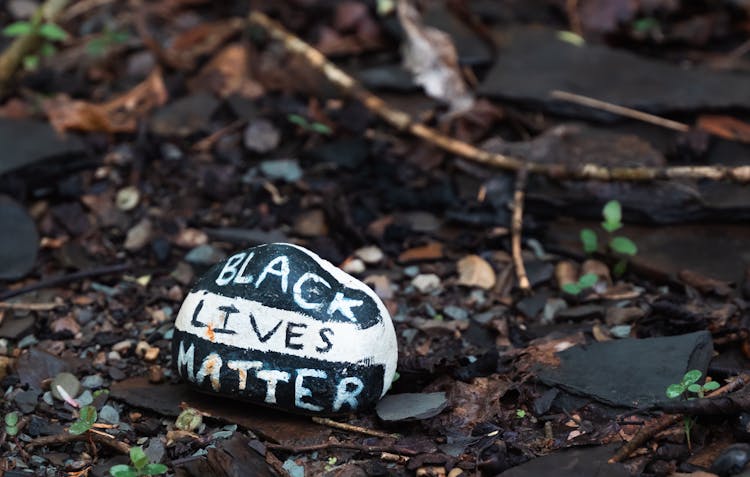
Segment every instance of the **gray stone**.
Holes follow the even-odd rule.
[[[97,389],[102,387],[104,383],[103,379],[101,375],[95,374],[97,375],[92,375],[86,376],[81,380],[81,384],[84,388],[91,389]]]
[[[670,384],[679,382],[686,371],[696,369],[705,374],[713,351],[711,334],[707,330],[683,335],[642,339],[627,339],[591,343],[584,346],[575,346],[557,354],[560,359],[559,368],[540,367],[538,377],[545,384],[563,389],[571,393],[592,398],[610,405],[628,407],[650,406],[668,400],[664,392]]]
[[[185,261],[193,265],[203,266],[212,265],[226,258],[226,254],[222,251],[208,244],[196,246],[185,255]]]
[[[259,167],[264,176],[272,180],[280,179],[290,183],[295,182],[301,178],[303,174],[301,167],[296,159],[275,159],[261,162]]]
[[[0,196],[0,279],[13,280],[23,277],[32,269],[36,261],[39,239],[36,224],[26,211],[20,204],[8,197]],[[5,161],[5,157],[0,162]]]
[[[540,457],[531,460],[501,473],[496,477],[534,477],[550,475],[557,477],[603,476],[612,477],[630,477],[629,473],[624,465],[619,463],[611,464],[607,462],[620,444],[607,445],[609,446],[591,447],[580,447],[562,450]]]
[[[118,424],[120,420],[120,416],[118,411],[113,406],[109,405],[104,405],[101,409],[98,414],[100,421],[105,423],[112,424]]]
[[[414,393],[392,394],[385,397],[377,404],[376,411],[379,418],[384,421],[402,421],[428,419],[437,415],[445,409],[448,405],[448,400],[445,392],[436,392],[434,393]]]

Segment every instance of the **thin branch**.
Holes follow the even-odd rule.
[[[30,285],[14,290],[10,290],[0,293],[0,301],[2,301],[41,289],[53,287],[79,280],[104,275],[120,273],[132,268],[130,264],[119,264],[117,265],[107,266],[99,268],[84,270],[67,275],[62,275],[39,281]]]
[[[551,97],[573,103],[601,110],[618,115],[641,121],[680,132],[689,132],[690,126],[686,124],[619,105],[564,91],[555,90],[550,93]]]
[[[25,311],[50,311],[56,308],[66,306],[61,303],[48,302],[40,303],[14,303],[1,301],[0,304],[0,309],[20,310]]]
[[[512,229],[511,241],[512,249],[512,256],[517,279],[522,292],[527,295],[531,290],[531,286],[526,271],[522,256],[521,243],[523,223],[523,214],[525,191],[527,179],[527,173],[526,169],[521,169],[517,173],[513,204]]]
[[[299,454],[313,452],[335,448],[354,450],[366,453],[375,454],[380,454],[384,453],[395,454],[405,456],[414,456],[418,453],[411,449],[392,446],[370,446],[351,443],[331,442],[325,442],[327,443],[304,446],[287,446],[269,443],[265,445],[268,449],[288,452],[292,454]]]
[[[107,446],[123,454],[129,454],[130,446],[108,435],[103,435],[96,433],[87,432],[77,435],[68,433],[64,433],[55,435],[38,437],[32,440],[23,447],[30,450],[37,447],[81,441],[86,441],[90,440],[97,443]]]
[[[353,425],[332,420],[333,419],[318,417],[312,417],[313,422],[334,428],[351,432],[354,432],[366,435],[383,438],[399,438],[399,434],[391,434],[375,430]]]
[[[508,170],[517,171],[526,167],[529,173],[542,174],[556,179],[577,180],[590,180],[647,181],[661,179],[695,179],[728,180],[745,183],[750,181],[750,165],[733,167],[719,165],[707,166],[686,166],[661,168],[643,167],[621,167],[611,168],[592,163],[579,165],[547,164],[527,162],[519,158],[485,151],[462,141],[457,140],[423,124],[414,122],[407,113],[391,107],[380,98],[367,90],[352,77],[326,59],[324,55],[260,11],[252,11],[249,16],[249,22],[266,30],[271,37],[281,41],[286,49],[293,53],[302,55],[312,67],[317,69],[346,94],[360,101],[368,109],[399,130],[407,132],[449,152],[482,164]]]

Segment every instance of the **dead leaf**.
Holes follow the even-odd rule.
[[[732,117],[723,115],[700,115],[696,124],[698,128],[709,133],[722,138],[741,142],[750,143],[750,123],[748,123]]]
[[[170,63],[183,69],[193,70],[199,57],[209,54],[216,50],[219,46],[244,28],[245,20],[238,18],[230,18],[225,20],[200,24],[183,32],[174,39],[169,49],[163,51]]]
[[[714,293],[720,296],[726,296],[731,294],[732,290],[729,283],[709,277],[694,271],[685,269],[679,272],[678,277],[682,282],[704,293]]]
[[[470,287],[477,287],[485,289],[490,289],[495,285],[496,279],[495,273],[491,265],[484,259],[477,255],[469,255],[458,261],[457,266],[459,275],[458,284]]]
[[[54,98],[43,102],[43,107],[53,128],[61,134],[68,130],[114,133],[135,132],[138,120],[153,109],[166,103],[168,96],[162,77],[161,71],[157,68],[142,82],[126,93],[106,103],[98,104],[72,99],[66,95],[59,95]]]
[[[557,263],[555,270],[555,276],[559,289],[568,284],[577,283],[578,279],[578,273],[576,265],[572,262],[568,261],[562,261]]]
[[[442,243],[436,242],[431,242],[425,245],[408,249],[400,254],[398,258],[398,262],[405,263],[419,261],[436,260],[443,257],[443,247]]]
[[[468,110],[474,105],[474,99],[460,73],[456,50],[448,34],[435,28],[424,25],[417,10],[409,0],[402,0],[397,3],[398,17],[407,37],[403,47],[404,67],[413,74],[415,82],[424,88],[426,94],[448,104],[452,113],[460,113]]]
[[[264,95],[264,87],[252,79],[249,66],[250,62],[250,56],[246,45],[239,43],[233,43],[224,48],[203,67],[198,75],[188,82],[188,87],[193,91],[204,89],[208,89],[223,98],[236,94],[246,98],[254,99]]]

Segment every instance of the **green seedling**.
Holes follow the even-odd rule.
[[[515,413],[515,414],[518,419],[522,419],[526,417],[527,414],[525,410],[521,409],[517,409]]]
[[[333,133],[330,127],[322,123],[313,121],[312,123],[306,118],[300,115],[296,114],[289,114],[287,117],[288,121],[299,126],[304,129],[308,131],[325,135],[329,135]]]
[[[18,426],[19,418],[17,412],[13,411],[6,414],[4,418],[5,424],[5,431],[8,436],[15,437],[19,431]]]
[[[714,381],[709,381],[702,385],[698,383],[702,375],[701,371],[697,370],[691,370],[686,372],[680,383],[673,384],[669,385],[666,391],[667,397],[671,399],[677,398],[684,395],[689,399],[696,397],[687,395],[691,393],[695,395],[699,398],[703,398],[705,393],[719,388],[720,386],[718,382]]]
[[[615,200],[611,200],[605,204],[602,210],[603,221],[600,226],[609,237],[607,244],[608,250],[614,254],[627,257],[637,255],[637,247],[633,241],[627,237],[622,235],[612,236],[612,234],[623,227],[622,218],[622,210],[619,201]],[[580,231],[580,238],[584,251],[590,254],[596,252],[599,248],[599,239],[597,234],[593,229],[585,228]],[[617,276],[621,276],[625,271],[627,264],[627,258],[621,258],[613,268],[613,273]]]
[[[338,461],[337,457],[333,456],[328,458],[325,467],[326,472],[328,472],[332,470],[336,465]]]
[[[4,36],[11,37],[37,36],[41,38],[42,42],[38,50],[38,54],[29,54],[23,58],[24,68],[28,70],[34,70],[38,67],[40,60],[40,56],[47,57],[53,56],[57,50],[54,44],[68,39],[68,33],[55,23],[38,21],[33,20],[31,21],[17,21],[6,26],[2,31]]]
[[[131,38],[131,34],[126,31],[119,30],[106,27],[97,37],[90,40],[86,45],[86,51],[90,56],[97,57],[103,57],[109,50],[118,46],[126,44]]]
[[[708,381],[702,385],[698,383],[702,375],[701,371],[697,370],[690,370],[684,374],[682,380],[678,383],[669,385],[666,390],[667,398],[674,399],[682,396],[692,400],[696,396],[690,396],[691,392],[699,398],[703,398],[705,393],[720,388],[719,382],[713,381]],[[690,416],[684,416],[683,422],[688,448],[692,451],[691,438],[691,430],[695,423],[695,419]]]
[[[116,465],[110,468],[109,472],[114,477],[136,477],[160,475],[166,473],[168,469],[164,464],[156,463],[151,463],[141,447],[131,447],[130,454],[131,465]]]
[[[69,430],[70,434],[80,435],[90,430],[98,418],[96,408],[89,405],[87,406],[83,406],[80,410],[78,419],[70,425]]]
[[[580,293],[585,289],[593,287],[597,283],[598,279],[597,275],[593,273],[586,273],[580,277],[577,283],[567,283],[562,286],[562,290],[566,293],[574,295],[578,295]]]

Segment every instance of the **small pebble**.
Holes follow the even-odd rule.
[[[99,421],[109,424],[118,424],[120,420],[119,412],[113,406],[109,405],[104,405],[98,413]]]
[[[61,372],[55,377],[51,383],[50,388],[52,394],[56,399],[64,400],[58,389],[58,386],[63,388],[71,398],[75,398],[81,390],[81,384],[76,376],[68,372]]]
[[[291,159],[278,159],[276,160],[270,160],[261,162],[259,167],[264,176],[272,180],[280,179],[286,182],[292,183],[302,178],[303,172],[297,160]]]
[[[454,305],[450,305],[443,308],[443,314],[448,317],[454,320],[468,320],[468,312],[463,308]]]
[[[376,246],[372,245],[370,246],[366,246],[355,250],[354,255],[359,258],[367,264],[376,264],[383,260],[384,255],[381,249]]]
[[[150,383],[155,384],[160,383],[164,381],[164,373],[162,368],[158,365],[151,365],[148,370],[148,378]]]
[[[107,354],[107,360],[110,362],[116,362],[122,360],[121,354],[116,351],[112,351]]]
[[[439,277],[435,274],[429,273],[431,274],[422,274],[418,275],[413,279],[411,283],[419,292],[424,293],[428,293],[439,289],[441,285],[441,281]]]
[[[196,246],[185,255],[185,261],[193,265],[204,266],[212,265],[226,258],[226,254],[222,251],[208,244]]]
[[[81,380],[81,384],[84,388],[91,389],[97,389],[103,386],[103,379],[101,375],[95,374],[97,375],[92,375],[86,376]]]
[[[417,265],[414,265],[406,267],[403,270],[404,275],[408,277],[416,277],[419,273],[420,271],[418,266]]]
[[[243,136],[245,146],[248,150],[262,154],[269,152],[277,147],[280,141],[281,136],[278,130],[273,123],[265,119],[255,119],[248,124]]]
[[[710,471],[722,477],[735,475],[745,469],[750,459],[750,445],[745,443],[741,443],[728,446],[715,460],[710,467]]]
[[[93,402],[94,398],[90,390],[86,388],[76,399],[76,401],[82,406],[90,405]]]
[[[122,354],[122,353],[126,353],[132,346],[132,341],[130,340],[124,340],[114,344],[111,349],[115,352]]]
[[[140,198],[140,192],[136,187],[132,186],[128,186],[118,191],[116,196],[115,201],[117,208],[123,211],[129,211],[134,209],[138,205]]]
[[[365,264],[362,260],[358,258],[354,258],[346,261],[343,263],[341,268],[348,273],[359,274],[363,273],[366,269]]]

